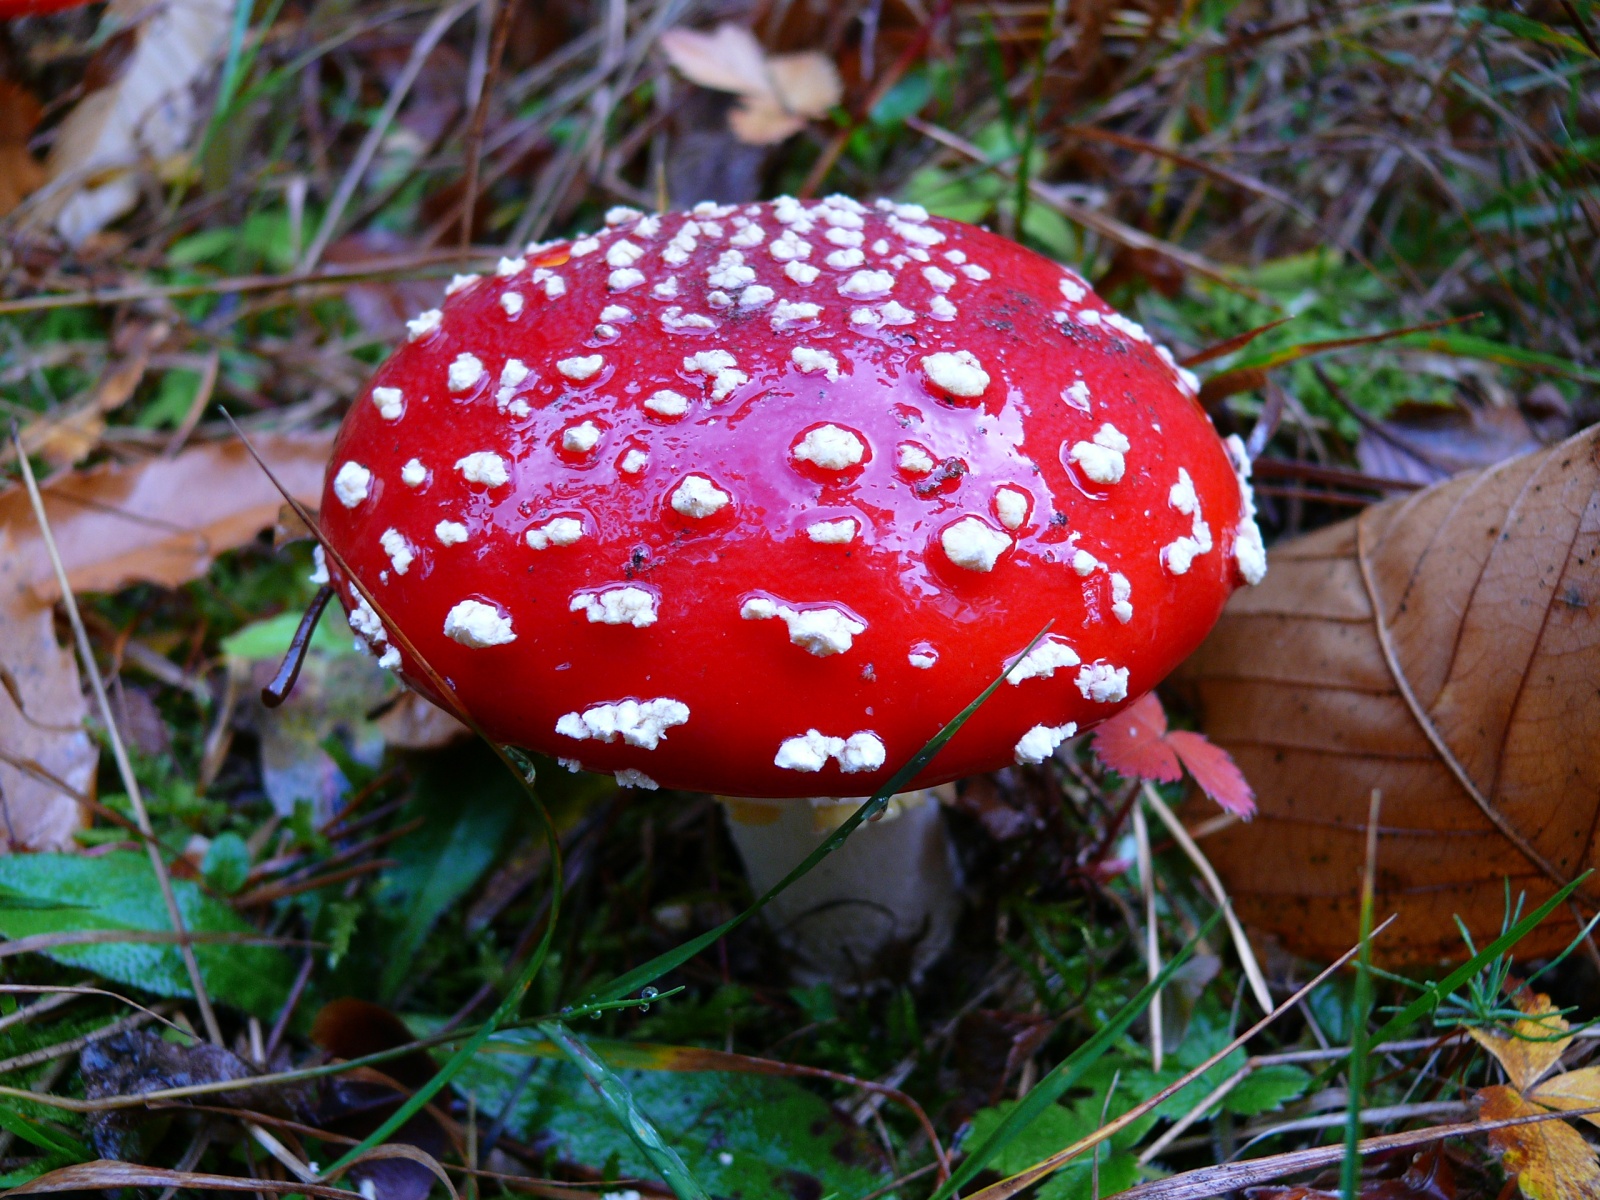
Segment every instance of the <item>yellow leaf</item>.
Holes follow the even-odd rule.
[[[1600,1106],[1600,1067],[1588,1067],[1548,1078],[1534,1090],[1529,1098],[1549,1107],[1566,1111]],[[1600,1114],[1588,1114],[1583,1119],[1600,1126]]]
[[[1511,1082],[1519,1091],[1526,1093],[1554,1067],[1571,1042],[1568,1024],[1545,994],[1531,993],[1525,988],[1514,997],[1514,1003],[1526,1015],[1515,1022],[1509,1036],[1483,1029],[1468,1029],[1469,1034],[1499,1061]]]
[[[661,47],[676,69],[692,82],[711,89],[732,93],[741,99],[729,115],[730,128],[742,142],[759,145],[776,143],[798,131],[807,120],[825,114],[842,96],[842,84],[833,63],[821,53],[808,52],[768,57],[747,28],[723,23],[711,35],[677,27],[662,34]]]
[[[1530,1124],[1488,1131],[1489,1142],[1508,1173],[1514,1173],[1523,1195],[1530,1200],[1600,1200],[1600,1166],[1593,1148],[1564,1120],[1554,1119]],[[1524,1099],[1514,1088],[1494,1085],[1477,1093],[1480,1120],[1487,1122],[1541,1114],[1550,1111]]]

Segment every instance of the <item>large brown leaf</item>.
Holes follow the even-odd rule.
[[[1505,912],[1504,880],[1531,905],[1596,863],[1600,789],[1600,427],[1590,428],[1554,447],[1458,477],[1276,548],[1265,584],[1236,594],[1215,631],[1178,677],[1199,702],[1207,735],[1231,752],[1258,794],[1257,820],[1224,830],[1205,843],[1246,921],[1309,957],[1333,957],[1354,939],[1369,794],[1382,790],[1377,882],[1379,911],[1400,917],[1375,948],[1389,962],[1461,957],[1464,947],[1452,918],[1459,913],[1480,947],[1499,932]],[[1553,951],[1575,936],[1578,913],[1595,911],[1600,883],[1590,881],[1573,910],[1559,910],[1519,948],[1524,955]]]

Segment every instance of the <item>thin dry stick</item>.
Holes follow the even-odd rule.
[[[333,237],[348,205],[388,131],[401,105],[409,94],[427,59],[447,31],[459,18],[476,5],[477,0],[458,0],[454,4],[438,13],[419,37],[405,66],[395,82],[384,106],[368,131],[338,186],[316,235],[299,265],[300,272],[310,271],[317,263]]]
[[[1220,907],[1253,994],[1264,1013],[1272,1011],[1273,1005],[1270,992],[1259,963],[1236,915],[1222,883],[1206,857],[1187,830],[1161,798],[1151,782],[1147,781],[1143,784],[1144,797],[1206,882]]]
[[[136,776],[110,707],[109,698],[62,562],[30,463],[21,446],[20,435],[13,424],[12,440],[32,507],[61,592],[61,599],[73,630],[79,655],[90,681],[113,755],[146,847],[180,951],[210,1041],[222,1046],[224,1038],[207,994],[165,863],[162,858]]]
[[[1152,982],[1160,975],[1161,967],[1152,858],[1148,825],[1142,809],[1135,805],[1131,814],[1136,847],[1137,864],[1144,904],[1145,926],[1145,950],[1148,977]],[[1161,1013],[1161,990],[1157,989],[1151,997],[1148,1018],[1152,1064],[1155,1070],[1160,1071],[1163,1061],[1163,1033]]]
[[[186,1036],[192,1036],[189,1031],[159,1013],[115,992],[91,986],[81,986],[0,984],[0,994],[37,994],[51,997],[20,1010],[7,1018],[0,1018],[0,1028],[70,1001],[80,995],[98,995],[115,1000],[144,1013]]]

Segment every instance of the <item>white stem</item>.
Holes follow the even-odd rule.
[[[793,958],[793,975],[802,983],[830,982],[859,988],[885,981],[917,981],[950,944],[960,906],[959,873],[939,802],[929,791],[895,795],[883,816],[856,829],[844,844],[766,906],[765,916]],[[722,797],[729,828],[753,889],[758,895],[778,882],[858,808],[864,798],[771,801]]]

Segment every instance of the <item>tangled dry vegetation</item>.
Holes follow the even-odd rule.
[[[1534,872],[1526,904],[1478,872],[1463,969],[1320,971],[1281,946],[1241,959],[1177,809],[1183,785],[1118,776],[1080,739],[1051,762],[965,782],[952,808],[971,896],[954,949],[925,982],[860,993],[792,985],[759,921],[715,934],[751,902],[707,797],[620,791],[608,780],[539,769],[530,795],[494,755],[396,687],[323,623],[292,703],[272,712],[257,703],[308,597],[309,546],[230,429],[229,413],[294,497],[314,504],[336,419],[414,311],[432,306],[444,279],[527,241],[596,226],[606,208],[833,192],[889,196],[993,227],[1081,270],[1206,375],[1203,397],[1219,428],[1250,440],[1269,539],[1311,531],[1456,472],[1555,444],[1600,419],[1599,15],[1586,0],[1521,4],[889,0],[732,2],[563,0],[354,5],[310,0],[122,2],[0,22],[0,403],[13,426],[0,501],[0,793],[10,853],[0,863],[0,1182],[21,1192],[133,1187],[418,1200],[430,1192],[838,1197],[985,1195],[1304,1198],[1346,1193],[1374,1200],[1600,1196],[1600,1164],[1581,1127],[1600,1107],[1594,1074],[1595,954]],[[1317,951],[1335,954],[1408,900],[1357,835],[1336,902],[1307,912]],[[1266,844],[1226,884],[1262,896],[1300,868]],[[1565,926],[1513,963],[1513,943],[1553,910]],[[1179,809],[1204,849],[1215,809]],[[1593,745],[1584,709],[1560,738]],[[16,448],[43,478],[35,505]]]

